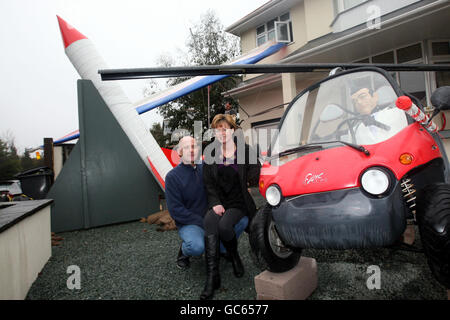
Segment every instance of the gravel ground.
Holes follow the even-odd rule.
[[[126,223],[87,230],[62,233],[57,234],[64,238],[60,246],[52,247],[52,256],[32,286],[26,299],[76,299],[85,300],[110,299],[139,300],[143,299],[160,300],[197,300],[203,288],[205,273],[204,258],[191,258],[191,268],[185,271],[180,270],[176,267],[175,260],[180,244],[180,240],[176,231],[158,232],[155,225],[138,222]],[[422,253],[409,252],[390,249],[377,249],[375,250],[304,250],[303,255],[315,258],[318,264],[318,287],[309,299],[313,300],[382,299],[447,299],[447,292],[433,277]],[[231,264],[222,259],[220,263],[222,286],[215,295],[216,300],[254,300],[256,296],[254,285],[254,277],[260,272],[253,263],[249,249],[248,237],[245,232],[239,241],[239,250],[246,269],[245,277],[238,279],[234,277]],[[378,265],[381,270],[381,289],[369,290],[365,284],[369,276],[366,269],[371,265]],[[81,281],[81,289],[67,289],[67,280],[72,275],[67,273],[67,268],[72,265],[80,267]],[[415,244],[420,247],[420,238]]]

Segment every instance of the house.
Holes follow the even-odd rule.
[[[271,0],[226,28],[226,31],[240,37],[242,54],[273,39],[289,43],[283,49],[259,62],[260,64],[279,63],[394,63],[430,64],[450,63],[450,29],[447,24],[450,13],[450,2],[442,0],[287,0]],[[258,130],[276,128],[287,105],[298,93],[314,82],[326,77],[328,73],[319,73],[297,73],[246,75],[240,85],[224,94],[238,100],[240,105],[239,112],[243,129],[255,129],[249,139],[252,144],[255,139],[255,135]],[[429,107],[431,93],[438,87],[450,84],[450,72],[391,72],[393,76],[404,90],[413,94]],[[444,139],[444,145],[450,153],[450,139]],[[436,121],[439,125],[443,120],[437,117]]]

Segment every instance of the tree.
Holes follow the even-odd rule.
[[[30,154],[28,150],[26,150],[25,149],[24,154],[21,158],[21,164],[22,170],[27,170],[33,168],[34,164],[33,159],[31,159]]]
[[[8,139],[10,141],[4,141],[0,138],[0,180],[6,180],[13,179],[15,174],[16,174],[22,170],[21,163],[20,159],[17,153],[17,150],[14,144],[14,140]]]
[[[22,156],[18,154],[17,149],[14,142],[14,136],[11,131],[8,130],[6,133],[3,133],[0,139],[0,180],[5,180],[18,179],[13,176],[19,173],[26,170],[43,166],[45,161],[43,160],[32,159],[28,150],[26,150]]]
[[[187,39],[187,64],[192,65],[219,65],[230,61],[240,53],[238,38],[225,33],[223,26],[213,11],[209,10],[202,15],[199,23],[190,28],[190,32],[191,36]],[[202,121],[203,130],[209,129],[208,118],[208,86],[195,91],[172,102],[160,107],[159,111],[163,118],[169,121],[168,126],[174,129],[186,129],[193,132],[194,121]],[[223,112],[223,107],[226,100],[231,102],[236,107],[237,103],[231,99],[223,97],[222,93],[235,87],[240,80],[240,77],[229,77],[210,85],[210,117],[211,121],[215,114]],[[167,86],[173,86],[190,78],[179,78],[167,79]],[[165,66],[170,66],[174,59],[167,58],[159,60],[164,62]]]
[[[171,137],[165,137],[164,134],[163,129],[160,123],[156,122],[157,123],[153,123],[152,128],[151,126],[150,131],[153,136],[161,148],[162,147],[166,147],[167,145],[166,140],[167,140]]]
[[[226,33],[223,26],[212,10],[208,10],[201,17],[200,23],[191,28],[190,29],[191,36],[187,41],[188,52],[189,58],[189,62],[194,65],[204,65],[223,64],[235,57],[240,53],[238,38]]]

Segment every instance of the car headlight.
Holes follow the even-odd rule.
[[[266,199],[268,203],[272,206],[276,206],[280,203],[281,199],[281,194],[280,190],[276,186],[272,185],[268,187],[266,191]]]
[[[380,195],[384,193],[388,190],[390,184],[390,180],[388,174],[382,170],[377,168],[373,168],[368,170],[362,175],[361,180],[361,184],[363,189],[367,192],[373,195]]]

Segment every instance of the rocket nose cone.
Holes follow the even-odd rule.
[[[58,15],[57,17],[62,37],[64,43],[64,47],[66,48],[71,44],[81,39],[87,39],[87,37],[82,34],[77,30],[60,17]]]

